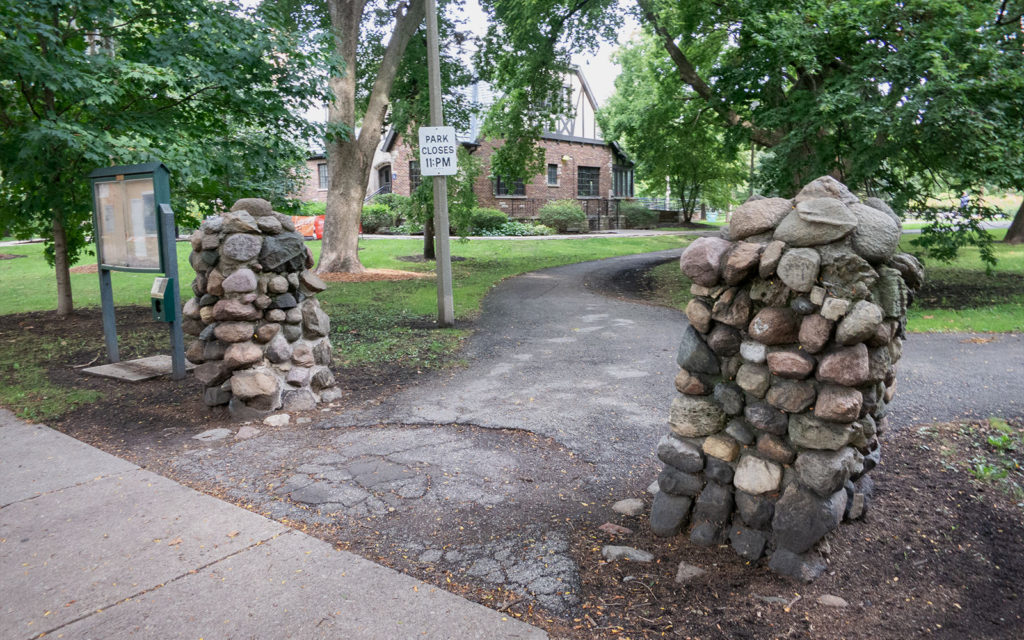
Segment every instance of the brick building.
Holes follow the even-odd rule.
[[[501,146],[502,140],[480,140],[478,119],[474,118],[469,132],[460,135],[460,141],[471,153],[482,161],[483,169],[476,182],[475,191],[480,206],[498,209],[515,219],[535,219],[541,206],[550,200],[568,199],[577,200],[586,213],[591,230],[621,227],[618,206],[620,202],[634,196],[633,164],[616,144],[605,142],[596,121],[596,99],[579,70],[568,77],[567,88],[570,92],[574,114],[559,121],[555,130],[542,135],[539,144],[545,152],[545,171],[527,182],[502,180],[490,173],[490,158],[494,150]],[[382,140],[375,154],[366,196],[392,192],[409,196],[420,183],[419,165],[410,146],[392,130]],[[312,179],[301,192],[302,200],[325,200],[327,185],[326,158],[322,155],[310,157],[309,164]],[[472,88],[474,101],[484,106],[490,102],[489,91],[479,85]]]

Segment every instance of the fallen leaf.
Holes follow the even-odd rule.
[[[233,538],[239,535],[240,531],[238,530],[233,530],[227,534],[227,537],[232,538]]]
[[[168,543],[168,546],[175,546],[182,543],[183,541],[181,537],[179,536],[173,540]]]

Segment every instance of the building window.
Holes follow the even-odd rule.
[[[613,197],[624,197],[628,198],[634,196],[634,182],[633,169],[629,167],[617,165],[613,167]]]
[[[378,169],[378,193],[391,193],[391,186],[392,174],[390,165],[385,165]]]
[[[600,171],[599,167],[590,167],[580,166],[578,169],[578,180],[577,193],[578,197],[595,197],[599,196],[599,179]]]
[[[325,163],[317,163],[318,183],[318,190],[329,190],[329,182],[328,165]]]
[[[558,164],[547,164],[547,186],[558,186]]]
[[[525,185],[523,180],[508,181],[497,178],[495,182],[495,195],[500,196],[525,196]]]
[[[419,187],[422,181],[421,178],[419,161],[414,160],[409,162],[410,193],[415,192]]]

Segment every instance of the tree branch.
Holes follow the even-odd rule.
[[[743,119],[728,105],[713,90],[700,76],[693,64],[679,48],[670,33],[660,22],[647,0],[637,0],[645,18],[657,34],[662,38],[664,46],[676,67],[683,82],[687,84],[716,111],[728,126],[738,126],[748,130],[753,141],[761,146],[768,147],[776,146],[782,137],[776,132],[763,130],[755,126],[748,120]]]
[[[425,0],[411,0],[405,12],[398,15],[393,32],[381,61],[380,66],[369,97],[357,143],[360,153],[369,156],[379,140],[380,133],[387,111],[390,92],[397,74],[398,67],[407,45],[424,20],[425,14]],[[363,135],[374,131],[377,135]]]

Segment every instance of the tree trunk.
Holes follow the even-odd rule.
[[[59,214],[55,214],[52,227],[54,242],[54,258],[57,286],[57,315],[61,318],[68,316],[73,310],[73,302],[70,277],[66,233]]]
[[[423,256],[425,260],[436,260],[434,236],[434,222],[432,212],[430,213],[424,225],[424,235]]]
[[[1023,199],[1003,241],[1009,244],[1024,244],[1024,200]]]
[[[356,52],[365,1],[355,0],[327,0],[337,54],[343,64],[341,76],[330,78],[329,84],[335,99],[328,106],[328,127],[332,132],[349,131],[345,140],[336,134],[326,145],[330,183],[326,206],[324,237],[317,272],[345,272],[356,273],[366,271],[358,257],[358,229],[374,151],[380,141],[390,93],[400,62],[409,41],[424,19],[425,0],[411,0],[405,11],[396,12],[395,26],[378,70],[358,134],[356,128]]]

